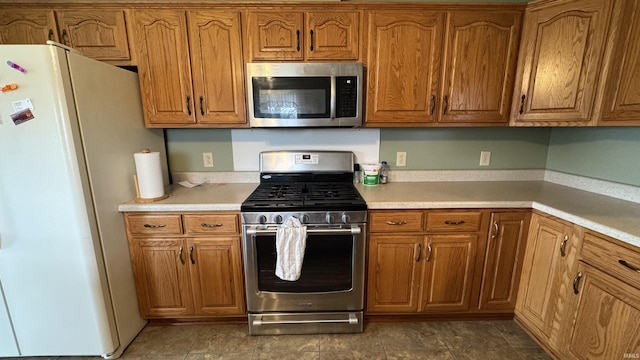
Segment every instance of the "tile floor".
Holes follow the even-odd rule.
[[[533,340],[511,320],[499,321],[404,322],[371,322],[366,324],[364,334],[317,335],[248,336],[246,325],[147,326],[128,348],[120,359],[128,360],[266,360],[270,359],[285,360],[359,360],[408,360],[412,359],[429,360],[453,360],[552,359]],[[100,357],[78,357],[46,358],[38,357],[37,360],[96,360]]]

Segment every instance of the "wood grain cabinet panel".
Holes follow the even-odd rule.
[[[45,44],[47,40],[59,41],[54,11],[43,9],[21,9],[12,7],[11,9],[0,9],[0,44]]]
[[[63,43],[76,49],[86,56],[99,60],[126,61],[131,59],[124,10],[117,10],[104,9],[100,10],[66,10],[56,11],[56,16],[59,28],[60,38]]]
[[[549,346],[562,352],[567,343],[567,326],[572,290],[571,290],[578,263],[578,256],[582,240],[582,229],[571,224],[556,219],[534,214],[531,219],[517,302],[515,311],[518,318],[537,338]]]
[[[487,243],[479,305],[479,309],[505,311],[512,312],[515,307],[528,231],[531,214],[527,211],[518,212],[495,212],[491,214],[490,227]]]
[[[178,317],[191,315],[194,311],[192,293],[187,262],[187,250],[182,239],[152,238],[146,238],[135,241],[130,247],[141,314],[145,317]]]
[[[598,125],[610,126],[615,125],[640,125],[640,1],[636,0],[615,1],[610,35],[606,43],[611,47],[605,55],[605,76],[600,88],[601,104],[597,104],[600,111]]]
[[[431,11],[409,12],[380,10],[367,12],[368,33],[366,126],[377,126],[388,124],[399,125],[417,125],[434,122],[436,118],[436,99],[439,93],[439,82],[441,70],[441,52],[444,35],[445,13]]]
[[[137,48],[139,55],[139,74],[146,127],[242,127],[246,125],[244,98],[244,77],[240,29],[240,11],[194,11],[188,12],[177,10],[135,10],[135,17]]]
[[[578,273],[580,277],[575,279],[580,283],[575,287],[577,294],[574,295],[577,306],[575,314],[575,320],[567,353],[567,358],[585,360],[603,360],[625,358],[638,358],[640,351],[640,290],[602,271],[581,262],[578,268]]]
[[[443,76],[444,87],[439,100],[438,110],[440,114],[438,122],[452,125],[456,123],[496,123],[504,125],[508,123],[511,105],[515,68],[520,36],[522,12],[512,11],[504,12],[487,10],[485,11],[451,11],[448,18],[446,46]]]
[[[408,232],[423,231],[424,215],[424,211],[402,211],[397,210],[393,211],[378,211],[370,213],[369,226],[371,232]]]
[[[254,61],[263,61],[267,60],[278,61],[293,60],[297,61],[310,60],[359,60],[359,11],[324,11],[320,10],[306,11],[275,11],[269,10],[259,11],[248,11],[248,20],[246,41],[250,50],[250,58]]]
[[[511,125],[594,125],[593,107],[600,70],[601,61],[611,8],[613,2],[598,0],[580,0],[543,3],[538,7],[532,5],[526,12],[519,56],[511,115]]]

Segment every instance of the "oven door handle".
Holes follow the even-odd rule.
[[[362,230],[360,226],[353,225],[349,228],[331,228],[327,227],[317,228],[307,228],[307,234],[328,235],[349,234],[354,235],[361,234]],[[253,236],[254,235],[276,235],[278,227],[271,227],[263,228],[256,226],[249,226],[246,230],[247,235]]]

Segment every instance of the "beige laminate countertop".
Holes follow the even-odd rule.
[[[543,181],[468,181],[450,182],[398,182],[375,186],[356,185],[358,189],[366,201],[369,209],[433,209],[456,208],[533,208],[631,244],[640,248],[640,204],[622,200]],[[193,188],[185,188],[175,184],[168,188],[169,199],[151,203],[138,203],[131,201],[119,205],[118,210],[122,212],[201,211],[239,211],[242,202],[256,187],[257,183],[230,183],[226,184],[206,184]]]

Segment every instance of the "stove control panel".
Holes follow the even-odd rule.
[[[241,213],[243,225],[277,225],[281,224],[287,219],[292,216],[296,217],[304,224],[361,224],[366,222],[367,211],[343,211],[315,212],[310,212],[245,212]]]

